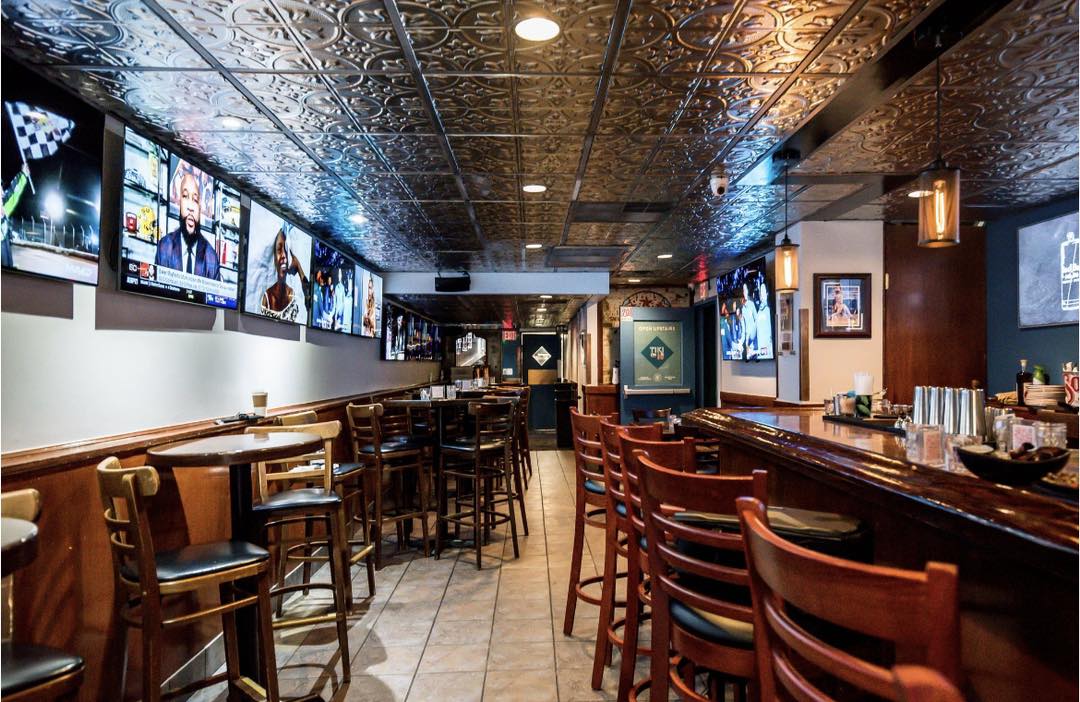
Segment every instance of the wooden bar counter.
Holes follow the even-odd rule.
[[[836,512],[861,518],[872,531],[875,563],[921,569],[929,560],[956,563],[960,574],[962,660],[968,680],[967,698],[974,700],[1076,700],[1078,696],[1078,508],[1065,499],[1010,487],[907,462],[901,437],[886,432],[824,421],[821,410],[772,408],[759,410],[699,409],[683,415],[682,423],[720,440],[722,471],[733,475],[760,468],[768,469],[770,504]]]

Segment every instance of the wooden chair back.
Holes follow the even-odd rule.
[[[383,442],[395,439],[409,439],[413,434],[413,416],[409,408],[404,406],[397,407],[384,405],[379,421],[381,438]]]
[[[639,537],[645,535],[645,525],[641,514],[642,506],[640,490],[640,456],[647,456],[657,463],[677,470],[694,472],[697,466],[696,461],[695,444],[693,440],[672,441],[661,441],[662,430],[659,424],[648,424],[644,425],[617,426],[615,436],[621,461],[624,486],[622,498],[627,510],[635,534]]]
[[[616,421],[616,415],[589,415],[580,413],[572,406],[570,410],[577,480],[579,486],[584,485],[585,481],[592,480],[604,485],[603,460],[603,451],[601,441],[601,424],[606,420],[612,422]]]
[[[601,422],[600,431],[605,482],[612,509],[619,503],[624,503],[629,510],[624,473],[625,469],[619,438],[620,431],[639,439],[652,442],[662,442],[662,429],[659,424],[621,425],[606,420]]]
[[[39,490],[27,488],[7,492],[0,494],[0,516],[34,522],[38,519],[41,509],[41,499]]]
[[[468,413],[473,418],[475,431],[473,437],[475,450],[479,452],[481,445],[495,443],[505,443],[508,447],[513,439],[515,428],[515,403],[506,398],[491,398],[486,401],[468,402]]]
[[[638,408],[631,409],[633,423],[638,424],[645,422],[653,423],[659,420],[665,420],[671,415],[671,408],[642,409]]]
[[[341,422],[337,420],[308,424],[301,424],[289,426],[264,426],[246,427],[245,434],[268,435],[274,433],[291,432],[317,434],[323,441],[322,451],[300,455],[287,459],[256,463],[257,489],[260,500],[266,500],[270,494],[269,488],[272,483],[304,481],[314,483],[328,491],[333,490],[333,445],[341,430]]]
[[[96,473],[114,568],[114,575],[119,592],[129,588],[132,582],[124,573],[137,572],[140,592],[152,595],[159,591],[155,562],[153,542],[147,511],[147,499],[155,495],[160,487],[159,475],[155,468],[148,466],[124,468],[116,457],[108,457],[98,464]]]
[[[362,449],[367,446],[374,446],[374,455],[378,458],[383,439],[381,429],[381,418],[385,412],[382,404],[376,403],[367,405],[353,404],[347,405],[346,412],[354,461],[360,462],[364,457]]]
[[[294,426],[299,425],[314,424],[318,422],[317,412],[310,410],[300,412],[277,416],[277,424],[281,426]]]
[[[887,700],[903,700],[894,671],[837,648],[806,630],[791,610],[893,645],[896,663],[925,665],[941,673],[950,683],[959,683],[959,632],[957,602],[957,570],[955,565],[929,562],[924,570],[916,571],[862,564],[810,551],[781,538],[769,528],[765,506],[759,499],[738,499],[738,511],[743,533],[755,612],[756,649],[762,699],[770,702],[792,696],[810,702],[828,702],[833,698],[821,689],[822,677]],[[916,676],[912,688],[918,693],[925,688]]]
[[[905,702],[963,702],[963,696],[951,682],[935,670],[921,666],[896,666],[892,670],[899,693],[899,698]]]
[[[712,585],[720,583],[720,592],[727,586],[748,589],[750,582],[747,567],[734,564],[742,559],[720,559],[723,563],[701,558],[706,553],[743,552],[742,535],[703,527],[675,519],[673,514],[683,511],[735,514],[736,498],[750,496],[764,500],[766,492],[766,472],[757,470],[750,476],[712,476],[683,471],[679,466],[664,466],[639,452],[638,457],[640,491],[654,592],[654,607],[669,607],[671,601],[714,615],[748,623],[754,622],[754,613],[748,605],[722,599],[713,593]]]

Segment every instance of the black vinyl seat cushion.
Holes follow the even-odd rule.
[[[253,506],[252,511],[256,513],[269,513],[313,508],[332,507],[341,504],[341,497],[336,493],[327,491],[321,488],[285,489],[272,495],[262,502]]]
[[[584,483],[585,490],[594,494],[602,495],[606,494],[606,488],[604,484],[595,480],[587,479]]]
[[[420,450],[429,445],[429,441],[422,437],[413,437],[409,438],[401,437],[395,437],[382,442],[380,447],[383,454],[406,451],[411,451]],[[360,449],[361,453],[375,455],[375,448],[374,444],[368,444]]]
[[[345,477],[362,470],[367,466],[363,463],[349,462],[351,463],[339,463],[334,465],[333,471],[333,475],[338,478]]]
[[[671,600],[670,605],[671,620],[682,628],[710,642],[722,645],[749,649],[753,648],[753,627],[752,623],[721,616],[696,608],[688,606],[676,600]]]
[[[799,545],[817,552],[857,560],[862,558],[866,550],[869,532],[861,521],[855,518],[833,513],[785,507],[769,506],[767,512],[770,527],[780,536]],[[714,528],[736,533],[739,529],[738,517],[734,515],[698,512],[685,512],[674,515],[674,519],[705,528]]]
[[[4,642],[0,647],[0,669],[2,669],[2,682],[0,682],[0,694],[7,695],[29,689],[60,677],[74,673],[83,669],[85,664],[81,657],[54,649],[42,646]]]
[[[212,574],[268,560],[270,555],[267,550],[251,543],[240,541],[224,541],[194,545],[155,554],[158,580],[162,582],[175,581]],[[128,564],[121,569],[123,576],[130,580],[138,580],[138,574],[133,566]]]
[[[442,450],[447,451],[470,453],[474,452],[476,445],[473,439],[466,438],[447,441],[441,444]],[[480,452],[502,450],[507,446],[507,441],[495,441],[485,442],[480,445]]]

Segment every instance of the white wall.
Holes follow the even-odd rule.
[[[8,451],[49,445],[228,415],[250,408],[250,391],[267,390],[271,407],[320,400],[427,381],[438,370],[435,363],[379,361],[379,341],[302,328],[235,313],[117,292],[104,263],[100,288],[35,279],[12,274],[1,275],[3,311],[0,315],[0,449]]]
[[[875,390],[880,390],[883,374],[883,292],[884,280],[883,257],[883,222],[859,221],[832,221],[828,222],[802,222],[799,268],[801,301],[796,307],[813,308],[813,274],[818,273],[869,273],[871,277],[871,339],[815,339],[812,335],[813,316],[811,310],[811,337],[809,341],[810,367],[809,399],[816,404],[831,393],[846,391],[852,388],[854,371],[867,371],[875,376]]]

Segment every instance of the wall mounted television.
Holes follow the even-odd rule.
[[[353,315],[353,333],[367,338],[381,338],[383,334],[382,324],[383,312],[383,305],[382,292],[383,282],[380,276],[356,264],[355,271],[355,279],[357,283],[357,293],[354,298],[355,307]]]
[[[256,202],[252,201],[248,221],[245,258],[243,312],[300,325],[307,324],[311,302],[310,288],[312,236]]]
[[[393,361],[405,361],[406,336],[405,327],[405,311],[401,308],[389,303],[385,303],[382,318],[384,327],[382,343],[384,351],[382,360]]]
[[[770,278],[766,259],[762,257],[718,276],[716,280],[717,300],[720,317],[720,330],[722,357],[726,360],[773,360],[775,356]]]
[[[240,218],[240,199],[238,193],[199,168],[128,128],[125,132],[123,192],[123,204],[121,210],[120,289],[170,299],[225,308],[236,308],[239,282]]]
[[[355,313],[356,265],[337,249],[316,239],[312,246],[311,271],[311,303],[310,326],[314,328],[343,333],[352,333],[353,318]]]
[[[84,103],[30,73],[10,59],[3,62],[1,99],[3,104],[0,173],[3,190],[2,239],[0,243],[0,264],[4,269],[93,285],[97,285],[100,242],[100,209],[104,116]]]

